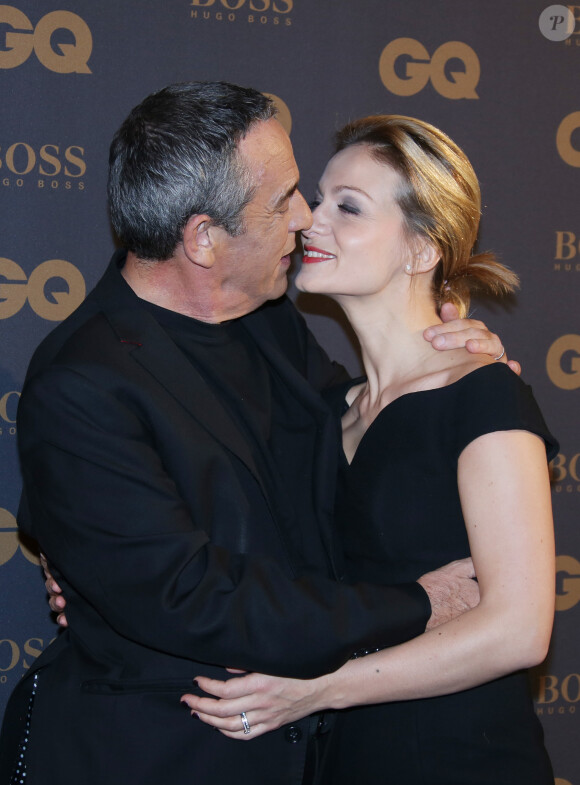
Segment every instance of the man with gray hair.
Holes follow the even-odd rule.
[[[298,172],[288,137],[275,118],[273,104],[259,92],[222,83],[172,85],[148,97],[128,116],[111,145],[109,191],[111,221],[123,247],[81,307],[45,339],[32,359],[20,404],[18,424],[24,488],[19,525],[38,540],[64,593],[69,626],[39,658],[13,696],[5,721],[2,783],[25,781],[31,785],[214,783],[298,783],[315,781],[317,745],[327,729],[324,716],[308,718],[246,744],[236,744],[191,717],[179,700],[197,673],[222,678],[224,666],[309,679],[339,666],[357,650],[395,644],[423,632],[425,626],[465,607],[459,598],[451,611],[433,602],[419,583],[392,587],[340,584],[340,555],[331,525],[339,432],[320,393],[345,377],[316,343],[285,293],[296,232],[310,226],[311,214],[298,188]],[[468,566],[463,580],[432,574],[422,582],[430,593],[460,583],[472,603],[476,601]],[[492,353],[498,354],[496,338],[480,330]],[[457,331],[450,342],[465,340]]]

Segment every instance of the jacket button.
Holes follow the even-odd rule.
[[[296,743],[300,741],[302,737],[302,730],[297,726],[291,725],[286,728],[285,733],[285,738],[287,742],[292,743]]]

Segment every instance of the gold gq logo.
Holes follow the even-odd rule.
[[[580,335],[568,334],[559,338],[553,343],[548,351],[546,362],[547,374],[554,385],[566,390],[574,390],[580,388]]]
[[[4,49],[0,51],[0,68],[9,69],[15,68],[26,62],[34,50],[39,61],[48,69],[54,72],[63,74],[74,73],[91,73],[87,63],[92,51],[92,35],[86,22],[77,14],[67,11],[54,11],[47,14],[39,20],[35,29],[25,13],[9,5],[0,5],[0,24],[8,25],[13,30],[5,33]],[[68,30],[74,38],[75,44],[65,43],[57,44],[58,52],[52,47],[52,35],[59,29]]]
[[[556,602],[556,611],[565,611],[570,609],[576,605],[580,600],[580,562],[573,556],[557,556],[556,563],[557,591]]]
[[[0,319],[7,319],[19,312],[27,300],[35,313],[42,318],[52,321],[60,321],[64,319],[78,307],[85,297],[86,287],[84,279],[80,271],[68,261],[57,259],[48,260],[35,268],[28,279],[20,266],[10,259],[0,257],[0,282],[3,277],[7,282],[0,284]],[[64,280],[68,287],[67,291],[50,290],[51,300],[47,297],[46,286],[49,281],[58,278]]]
[[[454,41],[444,43],[430,56],[426,48],[417,40],[410,38],[399,38],[388,44],[382,52],[379,63],[380,77],[385,87],[392,93],[402,96],[410,96],[422,91],[429,80],[438,93],[447,99],[478,99],[475,89],[480,79],[480,62],[474,50],[464,42]],[[461,60],[464,70],[450,70],[447,75],[447,64],[453,60]],[[401,76],[396,72],[400,69]]]
[[[572,134],[580,128],[580,110],[570,114],[563,119],[557,131],[556,138],[556,144],[559,153],[564,162],[573,167],[580,167],[580,150],[574,147],[572,143]]]
[[[33,544],[25,542],[19,535],[15,517],[6,509],[0,508],[0,566],[9,561],[16,553],[20,549],[26,559],[36,565],[40,564],[38,556],[33,550]]]

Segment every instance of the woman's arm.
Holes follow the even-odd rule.
[[[199,678],[199,687],[223,700],[187,696],[186,702],[201,719],[216,726],[232,737],[248,739],[321,709],[435,696],[466,689],[543,660],[549,645],[554,609],[554,545],[549,483],[544,443],[540,438],[523,430],[489,433],[468,444],[459,458],[458,485],[471,549],[481,593],[479,606],[407,643],[347,663],[336,672],[313,680],[282,679],[255,674],[225,682]],[[244,734],[239,714],[244,710],[251,725],[251,734]]]

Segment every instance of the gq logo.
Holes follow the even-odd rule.
[[[580,167],[580,150],[573,146],[572,141],[572,134],[580,128],[580,111],[576,111],[571,113],[563,119],[557,131],[556,138],[556,144],[559,153],[564,162],[573,167]]]
[[[33,544],[20,538],[15,517],[6,509],[0,508],[0,566],[9,561],[16,553],[20,549],[27,560],[36,565],[40,564],[38,556],[33,550]]]
[[[0,319],[7,319],[19,312],[27,300],[35,313],[42,318],[52,321],[62,321],[83,301],[86,291],[85,281],[80,271],[68,261],[56,259],[46,261],[36,267],[28,279],[20,266],[10,259],[0,257]],[[54,279],[61,279],[66,283],[67,291],[51,288],[49,300],[46,291],[48,282]],[[6,282],[2,283],[2,277]]]
[[[424,89],[430,79],[433,86],[438,93],[447,99],[478,99],[475,89],[480,79],[480,62],[474,50],[465,43],[455,41],[444,43],[430,56],[426,48],[417,40],[410,38],[399,38],[388,44],[382,52],[379,63],[379,73],[384,86],[392,93],[402,96],[414,95]],[[463,68],[459,70],[447,70],[448,62],[460,60]]]
[[[580,335],[568,334],[559,338],[553,343],[548,351],[546,362],[547,374],[554,385],[566,390],[574,390],[580,388]]]
[[[0,5],[0,24],[8,25],[13,31],[6,32],[4,45],[0,53],[0,68],[9,69],[18,67],[28,60],[33,50],[41,64],[53,72],[64,74],[73,73],[91,73],[87,63],[92,51],[92,35],[86,22],[77,14],[67,11],[54,11],[47,14],[39,20],[35,29],[25,13],[9,5]],[[52,44],[53,34],[60,29],[66,30],[74,39],[74,43],[56,43],[57,51]]]
[[[556,608],[557,611],[565,611],[570,609],[576,605],[580,600],[580,562],[571,556],[558,556],[556,560],[556,587],[557,585]]]

